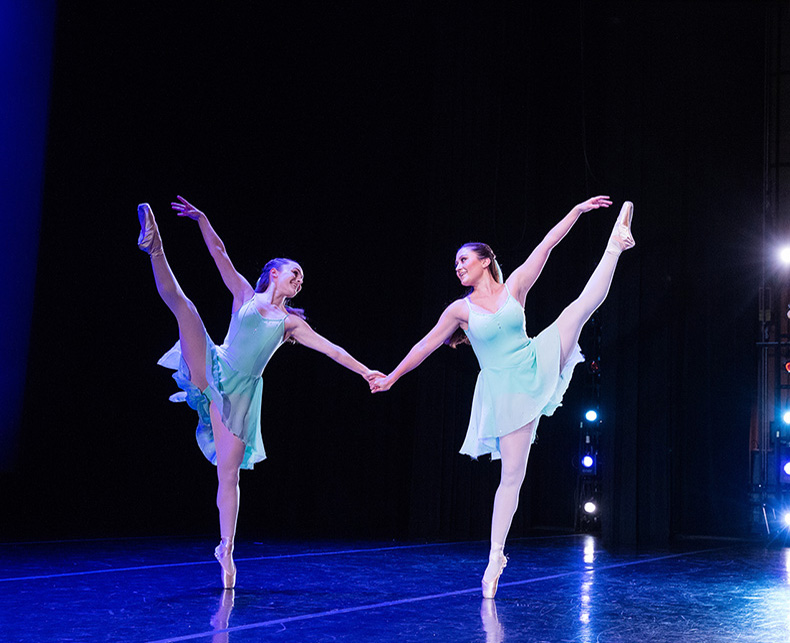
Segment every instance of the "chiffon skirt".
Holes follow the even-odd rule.
[[[569,385],[574,367],[585,360],[577,343],[564,364],[560,364],[561,351],[559,330],[555,322],[530,341],[530,350],[525,358],[517,365],[503,368],[484,367],[479,373],[473,398],[470,422],[460,453],[476,458],[487,453],[494,459],[500,459],[499,439],[504,436],[543,416],[550,416],[561,405],[562,399]],[[533,441],[537,430],[536,423]]]
[[[209,408],[212,401],[218,409],[225,426],[246,445],[241,469],[252,469],[255,463],[262,461],[266,456],[261,434],[261,408],[263,381],[259,375],[246,374],[233,370],[225,359],[222,346],[216,346],[207,334],[205,370],[208,387],[202,391],[190,381],[189,369],[184,359],[178,341],[157,363],[174,370],[173,377],[182,391],[171,396],[170,400],[176,402],[184,401],[199,414],[196,436],[199,447],[207,459],[216,465],[217,459]]]

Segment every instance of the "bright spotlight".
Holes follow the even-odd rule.
[[[790,410],[784,412],[782,416],[784,423],[790,425]]]
[[[582,466],[585,468],[591,468],[594,464],[594,460],[592,456],[590,455],[585,455],[582,459]],[[790,462],[785,466],[790,467]]]
[[[783,516],[783,521],[785,525],[790,526],[790,512],[785,512]]]
[[[780,261],[786,265],[790,265],[790,246],[786,246],[780,250],[779,255]]]
[[[597,511],[597,507],[595,503],[591,501],[587,501],[583,506],[584,511],[589,514],[593,514]]]
[[[786,475],[790,476],[790,461],[789,461],[784,464],[783,469]]]
[[[598,416],[596,411],[594,410],[588,410],[585,415],[585,419],[590,422],[594,422],[596,420]],[[790,421],[787,422],[790,423]]]

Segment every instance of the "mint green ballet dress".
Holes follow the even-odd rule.
[[[189,370],[182,356],[179,341],[157,363],[175,370],[173,377],[182,391],[169,398],[176,402],[186,401],[198,414],[196,437],[199,447],[208,460],[216,465],[216,453],[209,409],[210,401],[215,403],[227,428],[244,442],[246,446],[241,468],[250,469],[266,457],[261,434],[261,407],[263,383],[261,375],[270,358],[283,342],[285,318],[271,319],[263,317],[256,308],[254,296],[232,314],[229,329],[222,345],[217,347],[206,333],[206,370],[207,388],[202,391],[190,381]]]
[[[534,338],[527,337],[524,310],[508,290],[507,300],[496,313],[483,313],[471,307],[468,297],[469,318],[467,336],[478,359],[481,370],[477,379],[468,431],[460,452],[474,458],[490,452],[492,459],[500,459],[499,439],[535,420],[536,424],[541,416],[550,416],[561,404],[562,398],[569,385],[574,367],[584,359],[577,344],[564,364],[560,364],[561,352],[559,330],[555,322]]]

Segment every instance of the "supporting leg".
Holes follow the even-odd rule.
[[[217,470],[218,482],[217,503],[220,523],[221,541],[214,554],[222,567],[224,589],[230,589],[235,586],[236,568],[233,558],[233,552],[240,497],[239,474],[245,451],[245,443],[230,432],[223,422],[216,406],[212,402],[210,411],[217,456]]]
[[[519,495],[525,476],[529,454],[535,429],[536,420],[520,429],[500,438],[501,461],[502,465],[500,483],[495,496],[491,532],[491,546],[488,565],[483,576],[483,595],[487,598],[493,598],[496,592],[499,577],[507,562],[503,550],[513,517],[518,506]]]

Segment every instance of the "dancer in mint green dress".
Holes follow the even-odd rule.
[[[583,212],[612,205],[608,196],[597,196],[577,205],[551,230],[523,264],[504,281],[493,251],[484,243],[467,243],[456,254],[455,269],[461,284],[469,289],[467,295],[446,307],[435,327],[416,345],[388,376],[372,380],[372,392],[386,391],[403,375],[416,367],[442,344],[471,343],[481,368],[474,394],[470,422],[461,452],[475,458],[483,454],[502,459],[501,479],[494,501],[489,562],[482,579],[483,597],[494,598],[499,578],[507,562],[503,548],[518,502],[519,492],[525,476],[529,453],[540,417],[552,414],[561,403],[575,365],[583,360],[578,343],[582,327],[606,297],[621,252],[635,245],[630,229],[634,206],[627,201],[622,208],[603,256],[579,297],[562,312],[556,321],[534,338],[528,338],[523,310],[527,294],[538,278],[552,250],[569,231]]]
[[[236,569],[233,559],[233,547],[238,513],[240,468],[250,469],[265,457],[261,434],[262,373],[273,352],[284,342],[290,340],[325,354],[343,366],[359,374],[369,382],[381,374],[369,369],[352,357],[343,349],[317,334],[306,322],[302,311],[289,307],[288,302],[302,289],[303,271],[299,264],[288,259],[273,259],[266,264],[254,289],[234,267],[221,240],[204,214],[179,196],[177,202],[170,204],[177,214],[197,221],[204,240],[226,286],[233,296],[231,323],[225,340],[220,347],[212,342],[194,305],[183,293],[165,257],[153,213],[148,203],[137,206],[141,229],[138,247],[149,254],[158,293],[178,321],[179,341],[158,363],[176,370],[174,378],[183,391],[170,399],[185,400],[198,414],[197,441],[205,456],[217,466],[218,482],[217,506],[219,510],[221,541],[214,553],[222,568],[223,585],[227,590],[235,586]]]

